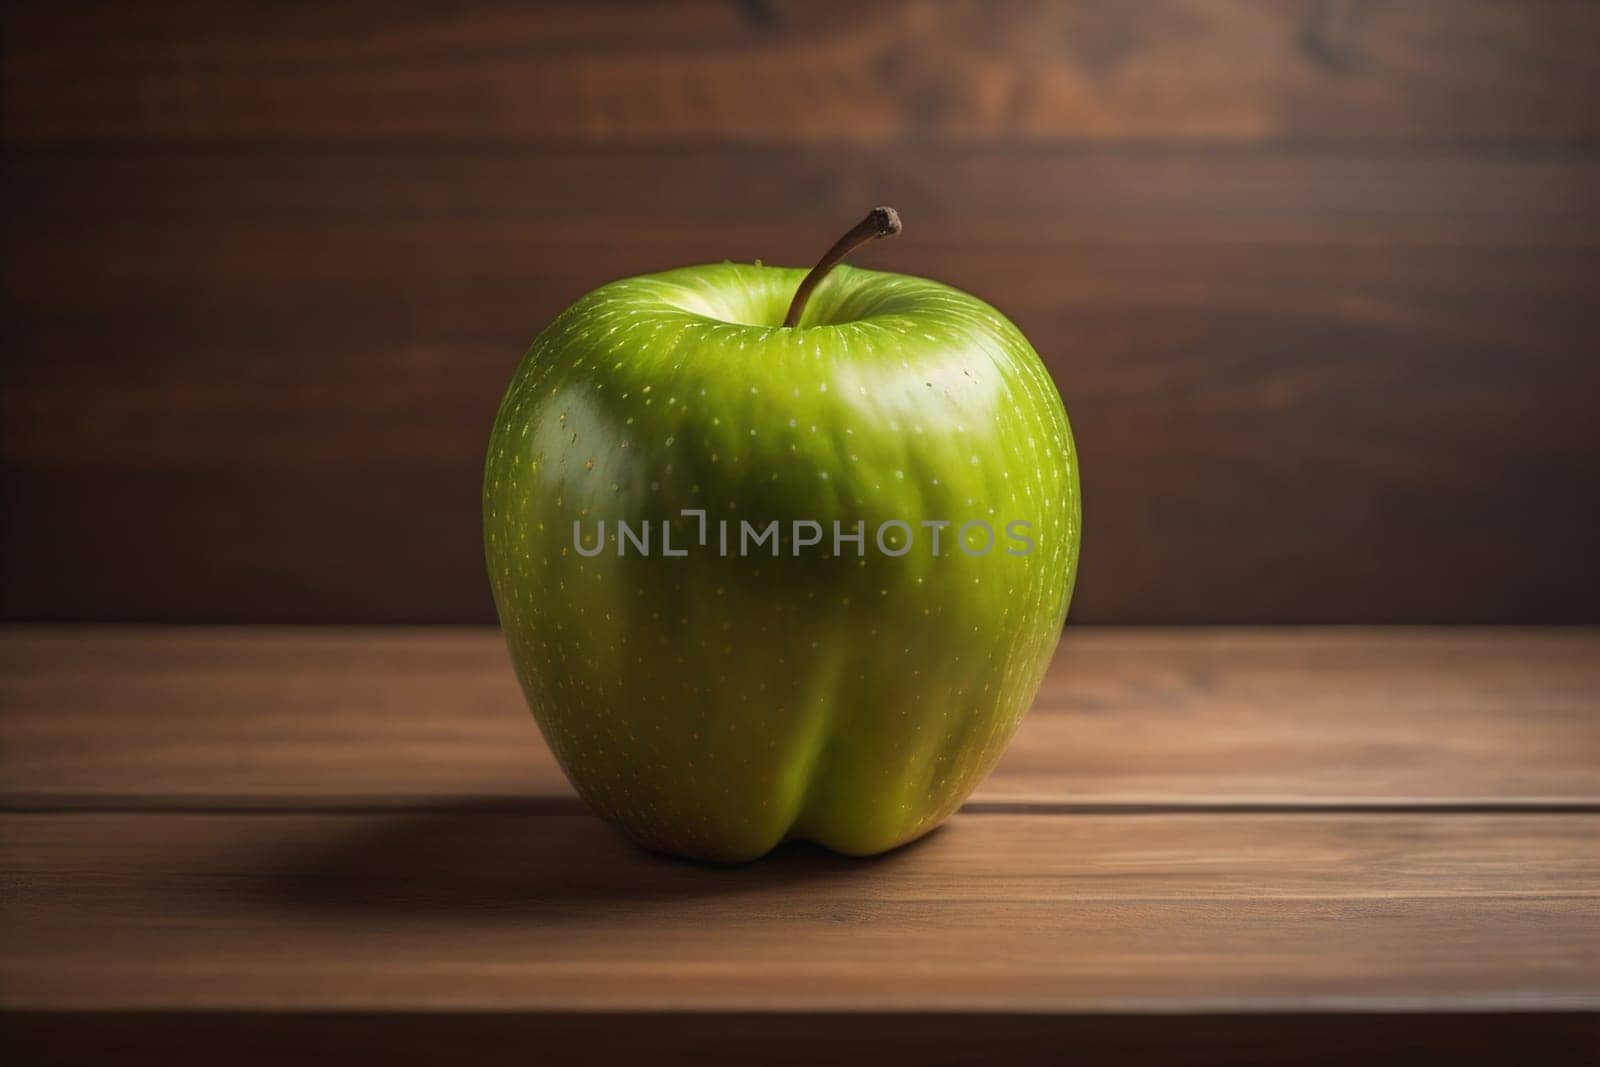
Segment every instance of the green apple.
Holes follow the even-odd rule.
[[[582,297],[538,336],[519,365],[494,424],[483,483],[486,556],[495,600],[519,679],[544,737],[584,800],[646,848],[719,862],[754,859],[786,839],[807,839],[847,854],[880,853],[920,836],[951,815],[996,763],[1035,695],[1063,625],[1080,551],[1080,504],[1076,458],[1061,398],[1029,341],[988,303],[931,280],[832,265],[857,242],[899,229],[893,213],[878,208],[811,271],[724,262],[615,281]]]

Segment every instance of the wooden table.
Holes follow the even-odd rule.
[[[740,869],[694,865],[641,853],[583,811],[543,746],[518,694],[497,634],[482,630],[11,628],[0,637],[0,754],[5,885],[0,971],[6,1041],[41,1060],[279,1062],[287,1058],[468,1062],[498,1051],[519,1062],[557,1062],[595,1051],[652,1062],[814,1062],[841,1054],[922,1063],[1085,1056],[1188,1061],[1419,1057],[1588,1059],[1600,1045],[1600,632],[1545,630],[1070,630],[1050,677],[1003,765],[948,826],[912,847],[866,862],[795,846]]]

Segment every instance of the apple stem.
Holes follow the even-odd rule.
[[[903,229],[898,213],[891,207],[881,206],[873,209],[865,218],[846,233],[826,252],[801,282],[790,305],[783,325],[787,328],[797,326],[810,296],[829,271],[858,247],[875,239],[898,234]]]

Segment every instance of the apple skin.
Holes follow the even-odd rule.
[[[648,849],[725,863],[752,860],[786,839],[807,839],[848,855],[878,854],[922,835],[950,816],[995,764],[1032,701],[1060,634],[1075,578],[1081,533],[1077,461],[1062,401],[1038,356],[1012,323],[977,298],[925,279],[840,266],[823,280],[794,329],[779,326],[804,270],[724,263],[620,280],[581,297],[535,340],[517,370],[494,423],[483,482],[486,555],[495,601],[522,689],[547,742],[586,803]],[[780,554],[718,552],[718,520],[727,519],[736,542],[741,518],[758,528],[780,519]],[[652,554],[618,553],[616,520],[652,526]],[[876,530],[889,519],[910,525],[911,550],[897,557],[877,550]],[[824,543],[794,555],[789,534],[795,519],[822,523]],[[832,555],[834,520],[849,534],[864,521],[864,554],[850,541]],[[981,527],[956,545],[956,528],[973,519],[990,523],[996,540],[986,555]],[[1027,521],[1032,552],[1004,535],[1011,520]],[[935,557],[923,520],[949,520]],[[678,557],[661,552],[660,524],[670,521]],[[684,508],[707,512],[708,547]],[[575,551],[575,521],[588,550]],[[889,526],[888,547],[905,547]]]

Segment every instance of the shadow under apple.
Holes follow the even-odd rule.
[[[256,856],[266,889],[279,904],[298,910],[394,917],[398,914],[467,921],[511,914],[524,919],[575,920],[624,912],[639,915],[666,909],[685,917],[699,906],[715,907],[738,895],[744,915],[772,912],[846,922],[861,918],[855,911],[870,904],[869,886],[921,845],[919,841],[875,858],[846,857],[806,842],[788,842],[758,861],[734,866],[708,864],[651,853],[574,804],[520,807],[484,800],[431,811],[320,815],[267,855]],[[862,885],[863,894],[813,892],[818,883],[848,887],[853,881]]]

